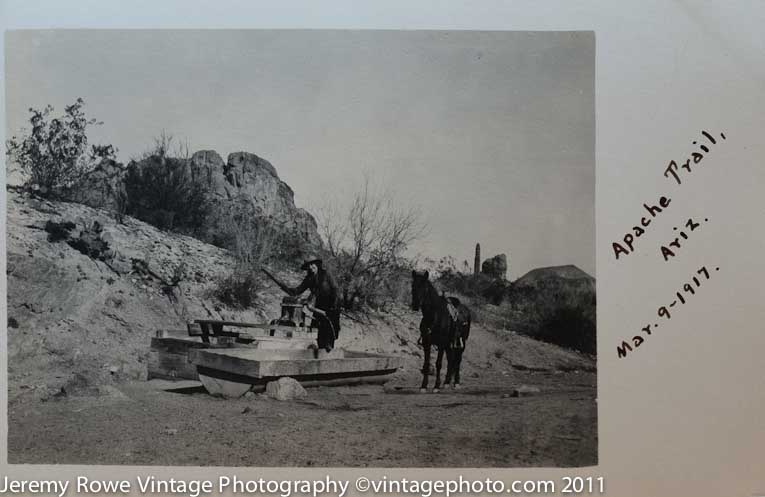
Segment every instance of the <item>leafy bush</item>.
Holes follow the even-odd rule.
[[[155,140],[155,148],[146,153],[141,160],[133,160],[129,163],[125,178],[126,206],[126,213],[164,230],[172,230],[195,235],[203,225],[207,210],[205,192],[202,185],[194,181],[191,175],[188,158],[169,156],[169,145],[172,139],[164,134]]]
[[[542,320],[536,337],[544,341],[571,348],[590,354],[596,354],[596,328],[594,317],[589,316],[585,310],[579,307],[563,306],[551,310]]]
[[[64,115],[58,118],[49,118],[54,109],[50,104],[42,110],[29,109],[31,130],[22,130],[26,133],[20,138],[13,136],[7,143],[7,155],[18,167],[21,173],[26,176],[25,186],[37,190],[40,195],[50,197],[56,196],[60,189],[70,187],[90,172],[103,159],[114,159],[116,149],[111,145],[91,145],[89,150],[87,132],[89,126],[103,124],[93,119],[87,119],[83,111],[84,101],[80,97],[74,103],[65,107]]]
[[[590,280],[574,280],[553,277],[539,280],[534,286],[512,286],[507,295],[507,300],[515,318],[512,323],[518,331],[539,339],[591,354],[596,354],[595,337],[596,309],[595,286]]]

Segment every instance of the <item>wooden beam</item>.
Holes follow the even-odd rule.
[[[397,357],[369,354],[351,356],[347,357],[342,349],[336,349],[328,354],[322,351],[317,359],[313,357],[313,350],[266,350],[234,348],[232,349],[197,349],[189,351],[189,360],[197,366],[252,378],[311,375],[311,376],[332,375],[342,373],[363,375],[384,370],[395,370],[401,366],[402,360]]]

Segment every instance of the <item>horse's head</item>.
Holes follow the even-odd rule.
[[[421,307],[425,297],[428,284],[429,275],[428,270],[422,273],[412,270],[412,299],[411,306],[413,311],[419,311]]]

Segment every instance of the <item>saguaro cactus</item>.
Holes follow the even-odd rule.
[[[474,274],[477,275],[480,273],[481,265],[480,247],[480,243],[477,243],[475,249],[474,270]]]

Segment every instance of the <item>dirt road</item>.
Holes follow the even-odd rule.
[[[312,388],[304,400],[280,402],[259,394],[249,399],[221,400],[200,392],[181,394],[156,390],[149,382],[135,382],[101,389],[99,395],[65,396],[44,401],[20,396],[9,406],[9,438],[8,457],[10,463],[44,463],[134,465],[379,467],[494,467],[585,466],[597,464],[597,412],[595,374],[582,372],[499,372],[483,370],[463,379],[463,389],[419,394],[416,370],[401,374],[385,386],[376,385]],[[540,393],[527,397],[512,397],[513,390],[520,385],[538,386]]]

